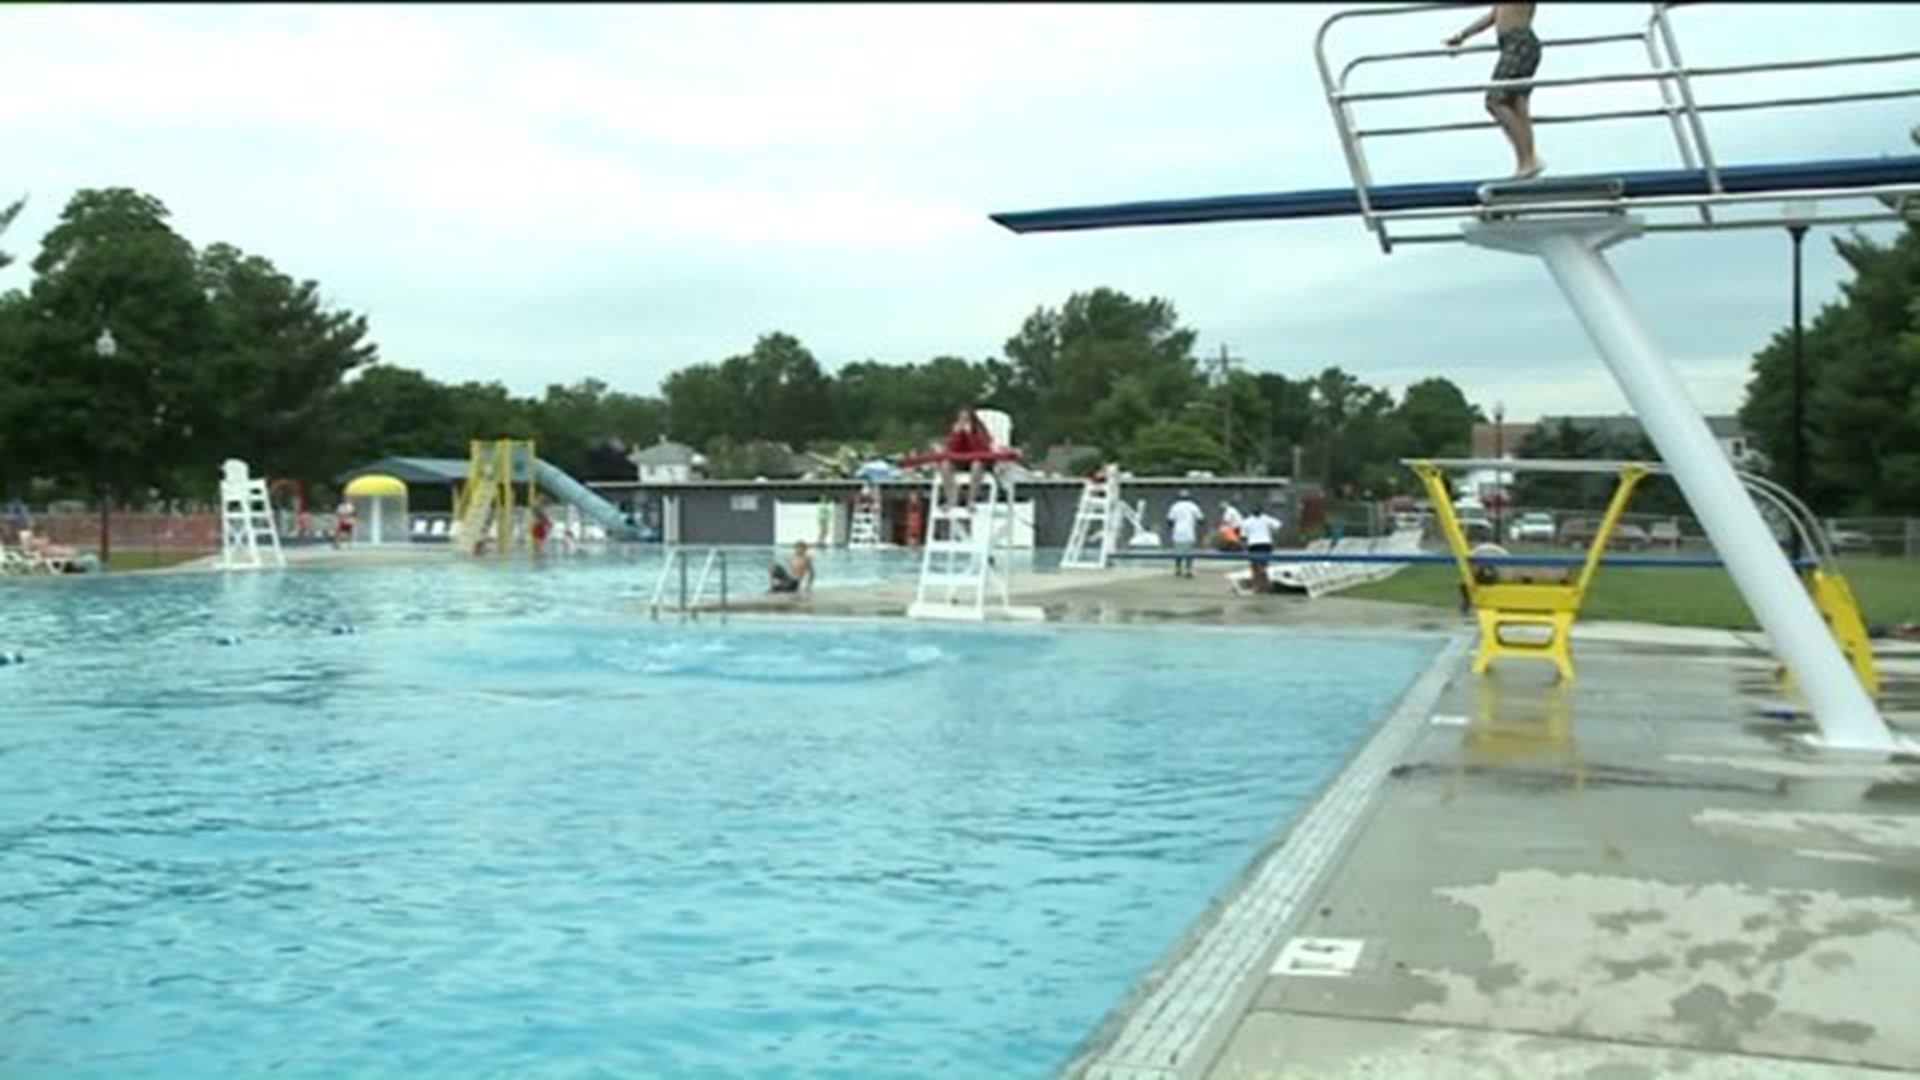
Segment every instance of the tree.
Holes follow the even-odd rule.
[[[1142,473],[1182,475],[1191,470],[1219,471],[1227,468],[1230,462],[1213,433],[1190,420],[1182,418],[1156,420],[1138,429],[1120,451],[1128,469]]]
[[[201,291],[192,246],[168,225],[169,212],[157,199],[125,188],[81,190],[69,201],[32,264],[36,276],[24,302],[11,368],[0,379],[21,386],[8,403],[9,450],[32,462],[37,471],[65,478],[73,491],[84,477],[134,496],[149,487],[173,488],[204,390],[194,370],[212,335],[211,303]],[[103,357],[94,346],[101,332],[110,330],[118,346],[113,355]]]
[[[1266,405],[1268,419],[1267,442],[1269,447],[1268,468],[1292,473],[1292,455],[1295,448],[1305,450],[1313,439],[1315,431],[1313,394],[1310,380],[1294,380],[1278,373],[1264,372],[1254,376],[1257,388]]]
[[[1328,490],[1343,493],[1348,489],[1386,491],[1398,490],[1406,482],[1395,460],[1397,448],[1393,425],[1394,400],[1388,392],[1367,385],[1337,367],[1328,367],[1310,381],[1312,416],[1310,441],[1313,465]]]
[[[1554,422],[1537,424],[1515,448],[1516,457],[1533,460],[1655,460],[1646,439],[1640,435],[1612,437],[1597,428],[1573,425],[1569,419],[1563,417]],[[1614,473],[1562,473],[1519,470],[1513,473],[1514,500],[1524,506],[1567,509],[1582,508],[1598,512],[1610,497],[1618,478]]]
[[[314,281],[295,282],[263,257],[246,254],[232,245],[217,242],[201,252],[198,261],[200,287],[210,303],[212,332],[204,360],[193,370],[195,449],[204,458],[235,456],[248,460],[257,474],[319,479],[305,474],[325,452],[330,437],[322,411],[325,400],[349,373],[378,361],[378,350],[367,338],[367,319],[348,312],[326,310]]]
[[[1444,378],[1428,378],[1408,387],[1395,413],[1395,422],[1401,435],[1400,453],[1432,457],[1463,457],[1471,453],[1471,434],[1479,414],[1456,385]]]
[[[23,208],[25,200],[20,199],[0,211],[0,237],[4,235]],[[5,249],[0,249],[0,270],[12,263],[13,257]]]
[[[541,458],[572,474],[587,479],[632,479],[632,465],[625,460],[629,447],[650,444],[664,431],[664,409],[659,401],[614,392],[601,380],[588,378],[570,386],[548,385],[545,396],[527,410],[532,425],[528,433],[535,439]]]
[[[1920,229],[1909,225],[1892,244],[1883,245],[1861,235],[1835,240],[1835,249],[1855,274],[1843,287],[1841,300],[1822,309],[1803,333],[1810,490],[1800,493],[1818,513],[1909,513],[1920,501],[1920,306]],[[1791,331],[1780,330],[1755,357],[1740,418],[1771,463],[1772,478],[1790,483],[1793,445],[1792,404],[1794,376]]]
[[[827,378],[810,352],[793,335],[777,332],[762,336],[748,354],[731,357],[717,365],[703,364],[677,371],[667,379],[664,389],[674,437],[699,446],[723,436],[739,444],[759,438],[801,444],[830,435],[835,430],[834,401]]]
[[[1125,380],[1134,380],[1126,395],[1143,394],[1157,415],[1176,413],[1202,387],[1192,353],[1195,333],[1180,326],[1172,303],[1159,298],[1139,301],[1105,286],[1088,293],[1074,293],[1058,312],[1041,309],[1029,316],[1018,333],[1004,346],[1013,371],[1002,406],[1015,413],[1035,444],[1096,440],[1095,409]],[[1111,416],[1126,406],[1118,402],[1103,415]]]

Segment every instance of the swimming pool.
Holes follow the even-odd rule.
[[[28,659],[0,676],[0,1075],[13,1077],[390,1076],[1043,1076],[1051,1072],[1356,745],[1440,646],[1426,637],[1335,638],[1190,628],[985,628],[766,619],[683,625],[635,617],[652,581],[619,564],[511,566],[455,563],[401,568],[3,583],[8,639]]]

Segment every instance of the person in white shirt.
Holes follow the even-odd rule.
[[[1270,592],[1270,583],[1267,576],[1267,568],[1274,545],[1274,538],[1281,526],[1280,520],[1262,508],[1243,518],[1242,528],[1251,564],[1253,592],[1258,593]]]
[[[1182,489],[1167,513],[1172,543],[1175,550],[1174,568],[1176,576],[1191,578],[1193,574],[1193,560],[1190,555],[1198,543],[1204,512],[1192,498],[1189,490]]]

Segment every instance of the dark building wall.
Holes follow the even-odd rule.
[[[670,494],[681,499],[681,542],[685,544],[766,545],[773,543],[775,502],[813,502],[824,495],[842,505],[844,518],[862,486],[858,481],[698,481],[681,484],[597,483],[589,486],[635,513],[639,520],[657,529],[664,529],[664,498]],[[1230,501],[1244,512],[1265,505],[1281,518],[1288,541],[1297,536],[1297,517],[1289,483],[1285,478],[1248,477],[1210,479],[1130,478],[1122,483],[1121,497],[1129,506],[1145,501],[1144,524],[1165,536],[1167,509],[1186,488],[1205,511],[1209,527],[1218,525],[1221,501]],[[1062,548],[1068,541],[1083,485],[1079,479],[1040,479],[1020,484],[1016,497],[1033,503],[1035,547]],[[910,500],[926,501],[930,486],[926,481],[895,481],[878,484],[885,506],[883,539],[902,544]]]

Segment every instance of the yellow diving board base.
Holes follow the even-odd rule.
[[[1650,470],[1643,462],[1620,463],[1618,483],[1577,574],[1565,582],[1513,582],[1483,581],[1475,571],[1472,551],[1453,505],[1445,475],[1436,461],[1415,460],[1407,462],[1422,481],[1462,578],[1464,594],[1474,609],[1480,635],[1471,670],[1477,675],[1484,674],[1496,658],[1522,658],[1553,663],[1559,679],[1571,683],[1576,676],[1570,649],[1571,629],[1612,534],[1635,488]],[[1522,636],[1510,636],[1510,631],[1520,631]]]

